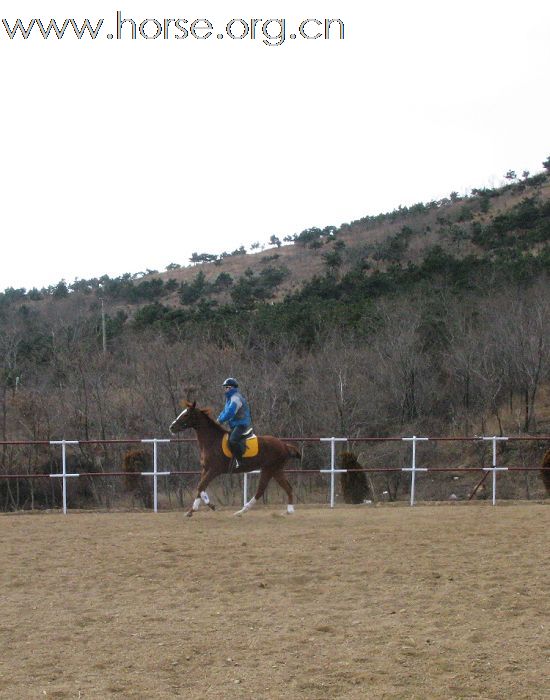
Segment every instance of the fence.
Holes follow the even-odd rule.
[[[492,477],[492,505],[497,504],[497,474],[505,472],[529,472],[542,471],[540,466],[533,467],[501,466],[498,460],[498,445],[514,441],[550,442],[550,436],[534,437],[477,436],[473,437],[439,437],[433,438],[414,436],[410,437],[358,438],[332,437],[304,438],[284,438],[289,442],[325,444],[330,447],[330,465],[320,469],[287,469],[287,474],[324,475],[328,476],[328,503],[332,509],[336,504],[336,477],[340,474],[350,472],[361,472],[367,474],[388,474],[393,472],[410,475],[410,506],[415,506],[417,475],[431,472],[454,473],[480,472],[484,475],[470,496],[471,498],[490,473]],[[152,500],[152,510],[158,513],[158,478],[178,475],[193,476],[200,474],[199,470],[159,470],[159,447],[166,444],[190,444],[196,442],[194,438],[171,439],[147,438],[142,439],[85,440],[19,441],[0,441],[0,446],[29,446],[38,445],[60,448],[61,471],[56,473],[0,474],[0,480],[59,479],[62,484],[62,508],[65,515],[68,511],[67,483],[71,480],[83,477],[96,478],[136,476],[136,472],[118,471],[68,472],[67,448],[85,445],[121,445],[142,444],[152,445],[152,470],[137,472],[138,476],[151,478]],[[410,466],[345,469],[337,467],[336,446],[350,443],[385,443],[396,442],[411,444]],[[417,451],[419,445],[428,442],[465,442],[490,444],[492,457],[491,466],[467,467],[419,467]],[[259,474],[259,470],[242,474],[243,503],[247,503],[250,475]]]

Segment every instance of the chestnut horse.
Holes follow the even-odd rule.
[[[173,435],[190,427],[196,431],[200,455],[201,473],[196,497],[191,508],[186,514],[189,518],[199,508],[201,500],[214,511],[214,506],[210,501],[206,489],[209,483],[219,475],[230,473],[231,458],[226,456],[222,450],[222,439],[227,432],[211,415],[209,409],[196,408],[196,402],[192,403],[186,402],[186,407],[170,425],[170,431]],[[258,436],[258,455],[253,457],[245,457],[240,460],[240,468],[233,473],[242,473],[260,469],[260,477],[256,494],[234,515],[241,515],[248,511],[263,495],[270,480],[274,478],[286,493],[288,497],[287,513],[294,513],[292,488],[284,474],[284,467],[289,458],[294,457],[301,458],[301,453],[297,448],[273,436]]]

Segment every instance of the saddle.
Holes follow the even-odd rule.
[[[259,448],[258,441],[258,437],[253,434],[245,438],[245,449],[243,454],[243,458],[254,457],[258,455]],[[225,456],[230,458],[234,456],[233,455],[230,449],[228,442],[228,434],[224,434],[222,441],[222,450]]]

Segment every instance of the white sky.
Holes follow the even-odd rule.
[[[550,3],[546,0],[415,0],[364,2],[345,0],[202,1],[134,0],[130,3],[3,0],[0,15],[11,23],[33,19],[106,19],[99,39],[39,38],[9,40],[0,22],[1,143],[0,158],[0,290],[10,286],[31,288],[82,278],[164,268],[171,262],[186,264],[192,252],[217,253],[316,226],[337,225],[363,216],[477,187],[500,185],[507,169],[539,171],[550,152]],[[255,40],[207,39],[107,40],[106,33],[116,31],[116,9],[139,22],[147,18],[208,18],[219,33],[231,18],[286,18],[286,40],[281,46],[265,47],[261,35]],[[341,18],[345,24],[345,40],[290,40],[303,18]]]

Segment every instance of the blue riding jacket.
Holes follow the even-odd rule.
[[[251,416],[247,401],[236,388],[229,390],[226,394],[226,402],[223,410],[218,417],[218,422],[222,423],[227,422],[231,429],[240,426],[249,427],[251,424]]]

